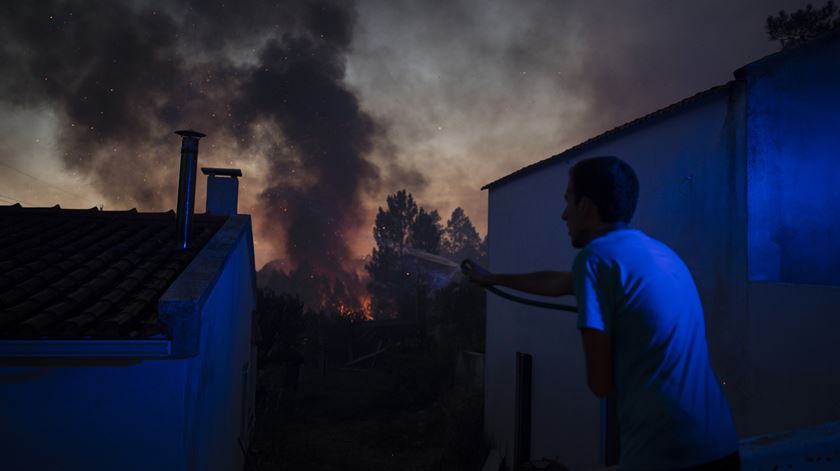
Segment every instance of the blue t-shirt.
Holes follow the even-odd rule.
[[[702,306],[694,281],[687,267],[677,254],[664,244],[635,229],[619,229],[594,239],[576,256],[572,267],[579,312],[576,327],[596,329],[610,334],[613,342],[613,368],[619,423],[621,469],[671,469],[695,465],[721,458],[738,450],[739,444],[730,409],[709,361]]]

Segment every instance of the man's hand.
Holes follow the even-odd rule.
[[[571,273],[567,272],[558,272],[548,271],[518,274],[498,274],[492,273],[470,260],[464,260],[461,264],[463,274],[472,282],[482,286],[497,285],[528,293],[547,296],[561,296],[574,294],[574,288]]]
[[[481,286],[488,286],[494,284],[492,273],[482,267],[471,260],[466,259],[461,262],[461,268],[462,272],[468,279],[468,280]]]

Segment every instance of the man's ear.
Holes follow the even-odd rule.
[[[592,199],[588,197],[584,196],[580,198],[579,205],[579,210],[587,219],[591,218],[596,220],[600,218],[597,207]]]

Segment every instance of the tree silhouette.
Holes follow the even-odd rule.
[[[403,189],[386,198],[387,209],[379,208],[375,221],[373,232],[376,245],[373,250],[370,260],[365,266],[370,276],[369,291],[371,295],[371,307],[374,318],[388,318],[398,316],[416,319],[422,317],[422,312],[428,304],[424,275],[418,268],[416,261],[406,250],[410,248],[418,249],[433,253],[438,253],[442,232],[437,211],[428,212],[423,208],[418,206],[410,193]]]
[[[410,230],[418,214],[418,207],[411,194],[404,189],[386,197],[387,210],[379,207],[375,221],[374,238],[378,247],[386,245],[402,252],[409,243]]]
[[[412,248],[419,249],[434,254],[438,254],[443,230],[440,224],[440,217],[436,209],[428,213],[421,207],[411,228],[410,241]]]
[[[475,260],[482,258],[482,241],[477,231],[467,215],[461,207],[457,207],[452,213],[450,218],[447,222],[444,231],[442,245],[447,256],[454,260],[458,261],[468,258]]]
[[[368,290],[371,295],[371,314],[376,319],[394,317],[398,310],[397,299],[398,295],[403,289],[399,282],[405,272],[400,270],[404,264],[404,260],[397,249],[389,245],[378,244],[373,249],[370,261],[365,265],[370,277]]]
[[[766,30],[771,41],[779,40],[783,49],[787,49],[808,41],[835,28],[840,27],[840,13],[831,0],[826,5],[818,9],[814,9],[810,3],[804,8],[789,14],[782,9],[777,16],[768,16],[766,23]]]
[[[281,361],[288,352],[299,348],[304,329],[304,306],[299,297],[288,294],[279,295],[270,290],[259,289],[257,293],[256,314],[256,335],[259,355],[259,362],[263,364]]]

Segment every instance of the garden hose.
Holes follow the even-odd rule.
[[[506,292],[493,285],[483,286],[486,290],[511,301],[527,305],[549,309],[573,312],[577,312],[577,308],[572,306],[529,299]],[[471,260],[467,259],[461,262],[461,270],[465,276],[469,276],[469,272],[475,272],[481,274],[489,274],[489,272],[485,269]]]

